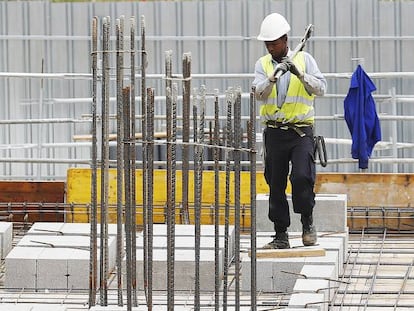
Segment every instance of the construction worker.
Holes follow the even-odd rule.
[[[290,247],[287,230],[290,225],[290,218],[289,207],[286,195],[287,179],[290,173],[291,192],[294,212],[301,215],[302,229],[302,241],[305,246],[315,245],[317,238],[317,234],[313,221],[313,210],[315,202],[314,184],[315,180],[314,144],[313,126],[314,122],[314,111],[313,104],[315,95],[320,96],[324,95],[327,84],[314,59],[309,53],[301,51],[294,55],[288,44],[288,33],[290,29],[290,25],[283,16],[277,13],[272,13],[263,20],[257,40],[264,41],[268,54],[257,60],[255,67],[255,78],[253,83],[255,87],[256,97],[260,104],[260,113],[262,121],[265,127],[263,135],[265,152],[265,179],[270,189],[268,217],[274,224],[275,234],[272,241],[263,247],[282,249]]]

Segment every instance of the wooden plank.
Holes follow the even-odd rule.
[[[258,249],[256,252],[256,258],[279,258],[308,257],[312,257],[325,256],[326,253],[324,248],[303,247],[303,248],[278,249]],[[249,256],[251,256],[251,251],[249,251]]]

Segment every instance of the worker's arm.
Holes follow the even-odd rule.
[[[261,63],[260,60],[256,62],[255,67],[255,78],[252,84],[255,88],[255,91],[256,99],[260,101],[265,101],[271,93],[273,87],[275,83],[275,79],[273,75],[272,73],[272,75],[268,77],[265,72]]]
[[[289,69],[292,74],[295,74],[302,83],[309,94],[314,94],[318,96],[323,96],[325,93],[327,84],[326,80],[320,71],[315,60],[309,53],[305,53],[306,72],[300,71],[291,60],[287,58],[284,62],[288,63]]]

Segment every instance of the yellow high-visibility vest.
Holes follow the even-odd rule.
[[[271,120],[286,123],[314,124],[314,113],[313,102],[315,96],[308,93],[300,80],[296,76],[292,74],[290,80],[285,101],[281,107],[278,107],[277,102],[277,89],[275,84],[266,102],[263,103],[260,108],[260,115],[263,122]],[[269,76],[274,72],[274,67],[271,54],[268,54],[260,58],[265,73]],[[292,60],[299,70],[305,71],[305,58],[303,52],[299,52]]]

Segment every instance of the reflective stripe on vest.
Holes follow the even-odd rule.
[[[263,103],[260,108],[260,114],[263,122],[270,120],[286,123],[303,123],[312,124],[314,121],[314,112],[313,105],[314,95],[309,95],[302,83],[295,75],[291,74],[291,76],[285,100],[283,104],[280,108],[277,105],[277,93],[276,84],[274,85],[271,93],[268,98],[267,102]],[[260,59],[265,72],[269,77],[274,71],[274,66],[272,60],[271,54],[267,54]],[[294,58],[293,61],[299,70],[305,71],[305,60],[303,52],[299,52]]]

